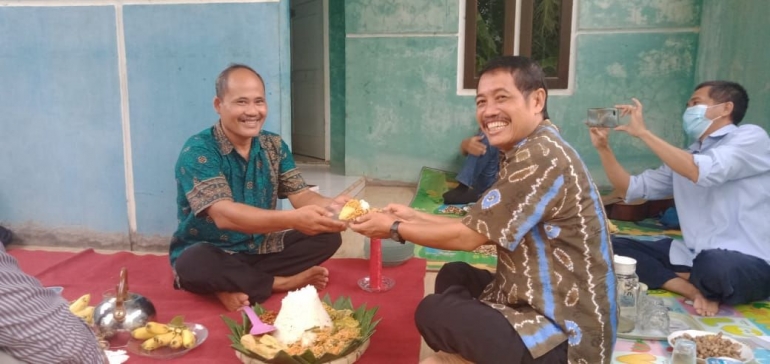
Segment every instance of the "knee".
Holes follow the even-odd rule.
[[[324,240],[324,248],[333,255],[340,247],[342,243],[342,238],[340,233],[329,233],[318,236]]]
[[[443,265],[440,269],[436,277],[436,284],[435,282],[436,293],[440,293],[450,286],[462,282],[463,278],[466,274],[470,265],[464,262],[450,262]]]
[[[435,324],[442,322],[441,318],[436,316],[442,316],[439,313],[442,306],[442,296],[439,294],[430,294],[420,301],[415,312],[415,323],[418,329],[421,333],[435,329]]]
[[[187,280],[194,279],[196,273],[201,271],[200,266],[201,262],[209,260],[212,254],[216,254],[219,249],[210,244],[204,243],[197,243],[184,250],[174,263],[174,270],[179,277],[183,277]]]

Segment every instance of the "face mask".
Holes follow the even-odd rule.
[[[717,119],[711,120],[705,116],[707,109],[711,107],[721,105],[721,104],[709,106],[698,104],[700,105],[695,105],[686,109],[683,115],[683,127],[686,134],[697,141],[712,124]]]

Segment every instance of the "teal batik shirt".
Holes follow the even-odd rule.
[[[178,226],[170,246],[171,266],[185,249],[197,243],[208,243],[228,252],[254,254],[274,253],[283,250],[283,238],[286,231],[264,234],[249,234],[219,229],[204,210],[216,202],[227,200],[264,209],[275,209],[277,200],[309,188],[296,167],[289,148],[278,135],[264,131],[253,139],[248,161],[239,155],[224,133],[222,125],[218,123],[187,140],[178,158],[175,168],[177,186]]]

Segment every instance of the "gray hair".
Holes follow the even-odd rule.
[[[244,64],[233,63],[223,70],[218,76],[215,82],[215,86],[216,94],[217,98],[222,99],[227,91],[228,84],[228,80],[231,73],[239,69],[244,69],[249,71],[256,75],[262,83],[264,88],[264,81],[260,74],[250,67]]]

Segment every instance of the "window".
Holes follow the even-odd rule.
[[[516,54],[530,57],[538,62],[545,72],[548,89],[567,89],[569,72],[569,57],[573,0],[466,0],[465,40],[463,86],[467,89],[475,89],[478,81],[477,74],[488,60],[499,55],[512,55]],[[516,2],[520,1],[520,14],[516,14]],[[520,31],[516,33],[516,20],[518,16]]]

